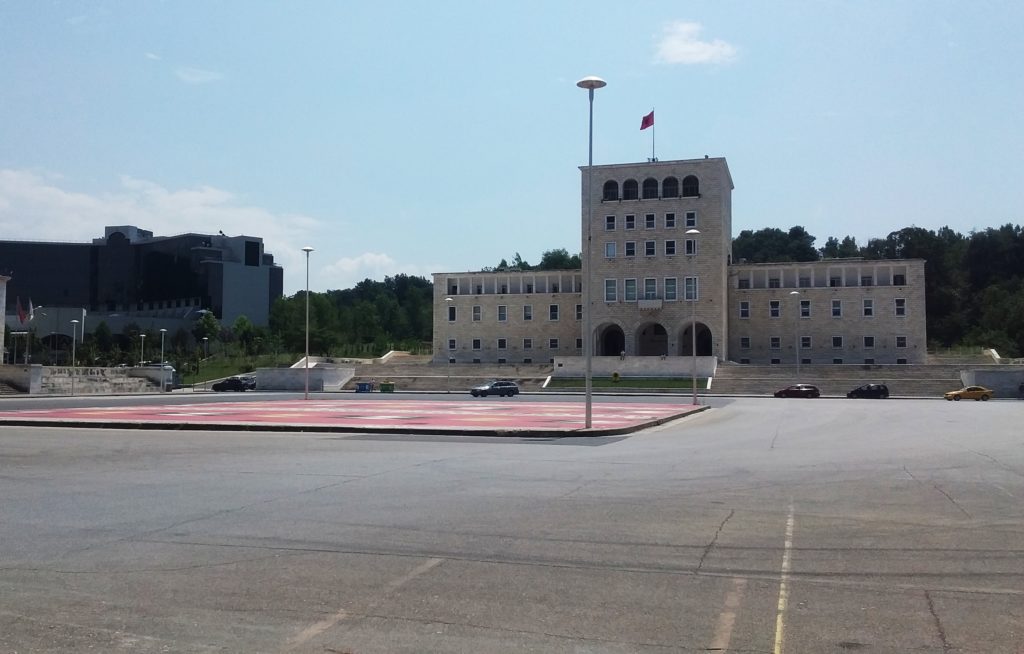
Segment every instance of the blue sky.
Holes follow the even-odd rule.
[[[284,269],[286,294],[304,286],[303,245],[313,245],[309,283],[314,290],[346,288],[365,278],[479,269],[520,254],[531,263],[549,248],[579,252],[579,166],[587,162],[587,93],[574,85],[581,76],[599,75],[609,83],[595,98],[595,164],[643,161],[650,155],[650,131],[639,132],[640,117],[655,108],[657,157],[661,160],[726,156],[736,185],[733,198],[734,230],[803,225],[823,245],[827,237],[853,235],[862,243],[908,225],[967,231],[1021,221],[1024,194],[1022,2],[864,1],[431,2],[102,1],[0,2],[0,239],[89,241],[111,224],[134,224],[164,236],[190,231],[259,235]]]

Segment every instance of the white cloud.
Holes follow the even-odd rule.
[[[145,58],[156,61],[161,61],[162,57],[154,53],[150,52],[147,52],[144,54]]]
[[[285,270],[285,293],[291,293],[304,286],[304,255],[301,250],[321,228],[320,221],[304,215],[279,213],[260,207],[248,205],[229,191],[206,186],[173,191],[150,181],[124,176],[116,190],[94,194],[71,191],[61,186],[62,180],[57,176],[22,170],[0,169],[0,231],[7,239],[71,242],[88,242],[103,235],[103,227],[115,225],[135,225],[160,237],[192,232],[210,234],[221,230],[230,236],[247,235],[263,238],[266,249]]]
[[[435,264],[422,265],[400,264],[387,253],[365,252],[354,257],[342,257],[327,265],[317,268],[318,279],[314,287],[326,289],[341,289],[354,287],[357,283],[367,278],[382,281],[385,277],[400,274],[421,276],[431,280],[431,273],[442,268]]]
[[[182,81],[189,84],[203,84],[215,82],[224,78],[223,74],[219,72],[189,67],[177,67],[174,72],[177,77]]]
[[[708,41],[699,39],[703,27],[700,23],[681,21],[677,21],[664,26],[662,38],[656,45],[655,59],[658,63],[675,64],[718,64],[731,62],[737,55],[737,47],[719,39]]]

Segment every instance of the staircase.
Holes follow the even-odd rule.
[[[964,386],[959,375],[964,366],[957,364],[923,365],[859,365],[809,364],[801,365],[798,379],[795,365],[753,365],[723,364],[718,366],[710,392],[715,394],[758,395],[770,395],[779,389],[797,382],[812,384],[819,387],[823,395],[844,396],[849,391],[865,383],[880,383],[888,385],[891,396],[920,397],[941,397],[944,392]]]
[[[21,395],[24,393],[13,386],[6,383],[0,382],[0,395],[6,396],[11,395]]]

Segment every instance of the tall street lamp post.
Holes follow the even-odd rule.
[[[309,257],[314,248],[307,246],[302,248],[306,255],[306,279],[305,302],[305,356],[304,360],[305,364],[305,390],[304,399],[309,400]]]
[[[792,296],[795,302],[794,313],[794,327],[796,370],[796,383],[800,383],[800,366],[801,364],[799,326],[800,322],[800,292],[795,290],[790,292],[790,296]]]
[[[693,262],[692,292],[691,303],[691,345],[692,367],[691,371],[692,401],[693,405],[698,405],[697,385],[697,358],[696,345],[697,311],[698,294],[697,271],[695,258],[696,256],[696,247],[694,247],[692,257],[694,257]],[[686,235],[698,236],[701,232],[696,229],[690,229],[685,232]]]
[[[586,199],[587,224],[584,269],[586,274],[583,285],[583,346],[585,362],[585,428],[589,429],[592,425],[592,367],[591,300],[591,279],[592,211],[593,123],[593,102],[595,89],[606,87],[606,82],[599,77],[589,76],[578,81],[576,86],[588,90],[589,105],[588,156],[587,182],[585,195]]]
[[[73,329],[72,349],[71,368],[71,395],[74,395],[75,374],[76,360],[77,327],[80,321],[76,319],[72,319],[71,322]]]
[[[142,333],[140,335],[140,353],[139,366],[141,367],[144,363],[145,359],[144,354],[144,346],[146,334]]]
[[[446,335],[444,348],[447,364],[446,387],[446,393],[450,394],[450,369],[452,354],[450,350],[450,327],[446,331]],[[445,300],[446,311],[450,316],[451,307],[454,301],[453,297],[446,297]]]
[[[165,349],[165,340],[166,328],[160,328],[161,340],[160,362],[161,370],[161,391],[166,391],[166,370],[164,357]]]
[[[203,346],[204,358],[208,358],[208,345],[209,337],[205,336],[202,338],[203,342]],[[206,388],[206,382],[204,379],[203,387],[205,392]],[[197,375],[199,370],[197,365]]]

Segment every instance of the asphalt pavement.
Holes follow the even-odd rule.
[[[1024,653],[1024,447],[1018,402],[954,403],[924,401],[778,400],[764,399],[717,400],[712,409],[623,436],[524,438],[425,434],[146,430],[4,426],[0,437],[0,652],[513,652],[916,652]]]

